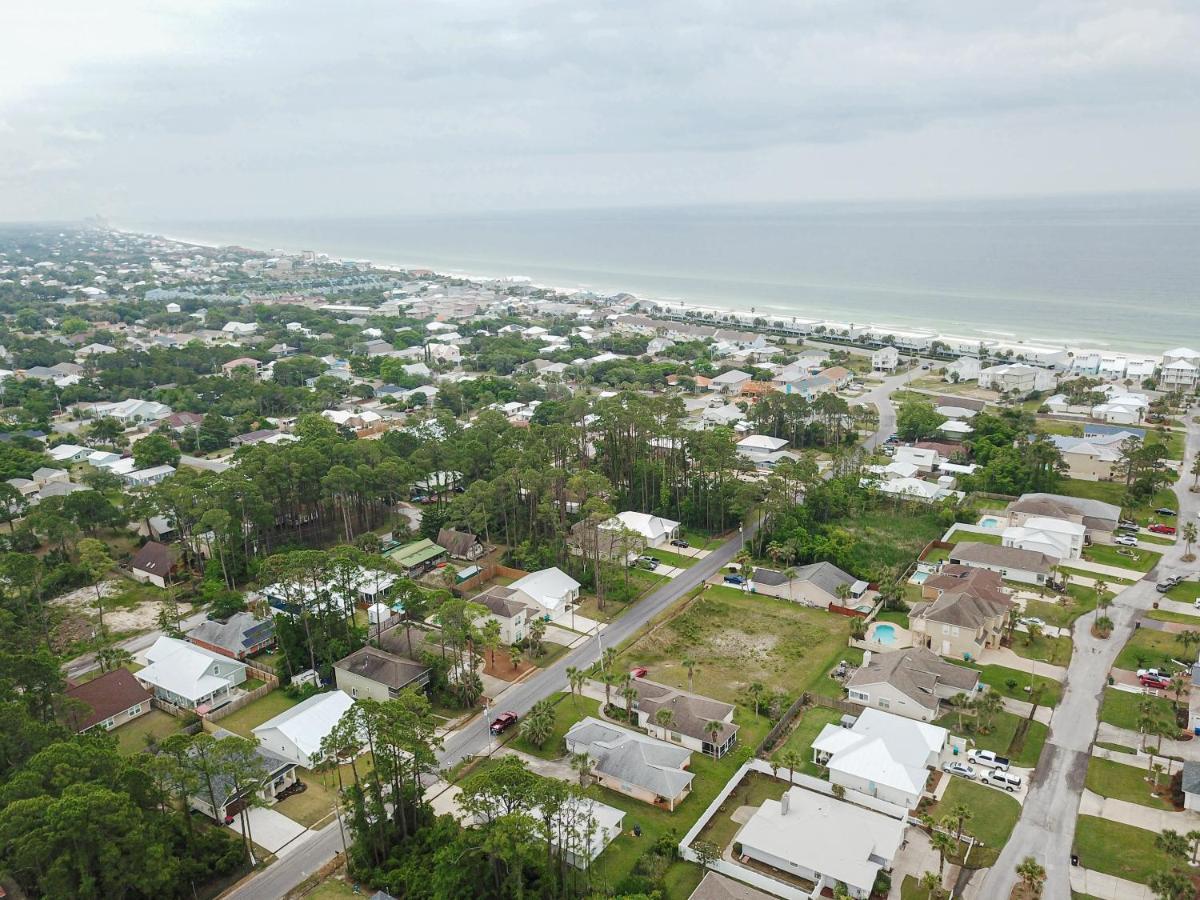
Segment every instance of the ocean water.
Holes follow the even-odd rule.
[[[314,249],[335,255],[479,276],[521,275],[557,287],[630,292],[647,298],[754,311],[766,315],[928,328],[955,335],[991,336],[1083,344],[1134,351],[1158,351],[1183,344],[1200,345],[1200,194],[928,203],[776,205],[536,212],[479,215],[124,223],[129,227],[207,243],[235,243],[260,249]]]

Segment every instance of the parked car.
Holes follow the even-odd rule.
[[[1044,629],[1047,627],[1045,621],[1037,617],[1026,617],[1020,620],[1022,625],[1023,623],[1026,627],[1035,626]]]
[[[634,678],[644,678],[649,670],[644,666],[637,666],[630,670],[630,676]]]
[[[957,775],[973,781],[976,776],[976,770],[971,766],[967,764],[959,762],[948,762],[943,765],[943,770],[952,775]]]
[[[669,544],[674,547],[687,549],[691,546],[688,541],[681,539],[672,539]]]
[[[1156,668],[1147,668],[1143,669],[1138,669],[1136,672],[1137,677],[1141,678],[1148,675],[1166,678],[1170,678],[1170,673]]]
[[[517,723],[519,718],[518,714],[514,711],[506,711],[497,716],[490,726],[490,732],[494,735],[499,735]]]
[[[1140,531],[1139,527],[1135,525],[1123,525],[1118,526],[1118,531],[1128,534],[1135,534]]]
[[[1124,529],[1132,529],[1136,530],[1138,526],[1136,522],[1132,520],[1120,519],[1117,527]]]
[[[1155,509],[1155,513],[1162,516],[1176,516],[1176,511],[1169,508],[1163,507]]]
[[[1153,533],[1164,535],[1176,535],[1176,527],[1164,524],[1157,523],[1149,526],[1148,530]]]
[[[1118,545],[1133,547],[1138,547],[1138,541],[1136,537],[1125,535],[1115,537],[1114,543]]]
[[[662,561],[657,558],[651,555],[643,555],[638,557],[638,560],[642,562],[652,562],[658,564]]]
[[[987,750],[973,749],[968,752],[968,759],[969,761],[991,769],[995,769],[1006,773],[1010,765],[1010,760],[1005,757],[999,756],[993,751]]]
[[[656,570],[659,564],[658,561],[639,558],[634,564],[636,567],[651,571]]]
[[[1009,792],[1015,792],[1021,789],[1023,782],[1022,777],[1010,773],[1005,770],[994,770],[985,774],[983,780],[988,784],[995,787],[1001,788]]]
[[[1171,684],[1170,679],[1162,676],[1152,675],[1140,676],[1139,681],[1143,687],[1162,690],[1170,688]]]
[[[723,577],[723,581],[728,584],[741,586],[745,584],[745,579],[743,576],[735,574],[728,574]]]

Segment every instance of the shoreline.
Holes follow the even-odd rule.
[[[1089,338],[1079,339],[1033,335],[1002,329],[998,326],[961,325],[957,332],[940,330],[916,322],[898,323],[858,321],[831,318],[815,308],[798,311],[760,303],[743,308],[690,301],[680,297],[660,297],[628,290],[604,290],[584,284],[567,286],[553,284],[515,273],[499,274],[458,271],[423,264],[368,260],[372,268],[391,274],[405,274],[415,270],[428,270],[439,277],[458,279],[482,286],[492,283],[521,284],[562,294],[567,302],[577,293],[593,293],[604,295],[627,294],[643,304],[658,307],[667,314],[680,315],[686,313],[696,319],[710,313],[716,317],[728,317],[747,330],[753,330],[754,319],[778,320],[784,322],[824,324],[830,329],[852,327],[902,335],[918,335],[936,340],[993,342],[1001,347],[1023,347],[1030,350],[1066,351],[1073,356],[1094,353],[1126,357],[1132,360],[1158,358],[1172,345],[1164,344],[1158,349],[1122,350],[1110,339]],[[317,248],[299,248],[252,246],[239,242],[216,242],[177,235],[111,226],[115,231],[147,235],[191,246],[213,249],[234,245],[254,252],[296,255],[309,250],[334,259],[355,259],[360,257],[330,253]]]

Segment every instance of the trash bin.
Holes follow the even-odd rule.
[[[1079,864],[1079,859],[1077,854],[1071,854],[1071,865],[1077,867]]]

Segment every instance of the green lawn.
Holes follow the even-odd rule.
[[[159,742],[166,737],[179,731],[183,725],[182,720],[158,709],[152,709],[147,713],[111,732],[117,739],[119,751],[124,754],[133,754],[147,750],[147,736]]]
[[[1017,800],[1002,791],[960,778],[954,777],[941,800],[927,811],[937,820],[946,815],[958,804],[963,804],[972,810],[974,816],[965,824],[964,831],[973,835],[983,843],[983,848],[977,847],[970,856],[969,863],[971,868],[981,868],[992,864],[1007,841],[1020,815],[1021,807]]]
[[[901,885],[901,900],[929,900],[929,892],[920,886],[918,879],[912,875],[906,875]]]
[[[1074,578],[1085,578],[1093,581],[1102,580],[1110,586],[1130,586],[1139,579],[1133,577],[1127,578],[1109,575],[1099,575],[1094,572],[1063,566],[1059,566],[1060,574]],[[1073,583],[1067,590],[1081,586]]]
[[[1070,628],[1078,617],[1095,609],[1097,602],[1097,592],[1092,588],[1079,585],[1068,585],[1065,594],[1061,595],[1055,600],[1026,600],[1025,615],[1039,618],[1051,625]],[[1021,653],[1019,648],[1014,647],[1015,652]],[[1106,592],[1110,597],[1112,592]]]
[[[1193,603],[1200,598],[1200,581],[1187,581],[1178,585],[1167,592],[1165,596],[1170,599],[1187,603]]]
[[[281,690],[276,690],[238,710],[215,723],[221,728],[249,738],[253,738],[252,729],[296,705],[299,701],[290,697]]]
[[[564,692],[556,695],[558,701],[555,707],[555,728],[550,738],[541,749],[531,743],[517,731],[511,741],[514,748],[526,753],[546,759],[556,759],[564,756],[563,736],[575,723],[588,716],[597,716],[601,702],[587,697],[572,696],[568,693]],[[623,702],[614,689],[612,701],[623,708]]]
[[[1156,873],[1172,868],[1172,859],[1155,847],[1156,832],[1092,816],[1080,815],[1076,823],[1075,848],[1083,867],[1144,884]]]
[[[1200,629],[1200,610],[1197,611],[1197,615],[1192,615],[1164,610],[1151,610],[1145,613],[1145,618],[1155,620],[1193,626]]]
[[[732,813],[742,806],[759,807],[766,799],[778,800],[788,788],[785,773],[780,774],[784,777],[776,778],[769,774],[750,771],[728,796],[722,808],[713,815],[698,836],[698,840],[707,841],[724,850],[730,843],[742,825],[732,819]]]
[[[1109,687],[1105,689],[1100,714],[1100,720],[1121,728],[1138,731],[1142,705],[1148,702],[1152,708],[1154,719],[1174,719],[1172,703],[1165,698],[1133,693]]]
[[[1087,788],[1100,795],[1163,810],[1175,810],[1174,806],[1159,793],[1154,792],[1146,770],[1114,761],[1094,757],[1090,759],[1086,780]],[[1170,781],[1165,774],[1160,776],[1160,784],[1165,785]]]
[[[968,715],[963,717],[963,728],[959,727],[957,715],[949,713],[936,720],[935,724],[946,728],[957,734],[970,737],[978,749],[987,749],[1010,758],[1015,765],[1029,767],[1036,765],[1048,733],[1048,726],[1036,721],[1029,722],[1022,746],[1014,751],[1013,744],[1016,733],[1023,720],[1018,716],[1005,712],[1000,712],[993,718],[993,730],[985,735],[974,731],[974,718]]]
[[[678,568],[688,568],[695,564],[698,560],[694,557],[686,556],[679,553],[658,548],[646,551],[646,555],[652,556],[656,558],[665,565],[669,565]]]
[[[710,535],[706,533],[690,529],[681,529],[680,537],[689,543],[692,548],[701,549],[712,549],[722,543],[723,538],[718,535]]]
[[[1066,667],[1069,663],[1074,647],[1069,637],[1052,637],[1042,634],[1033,637],[1027,633],[1015,631],[1010,648],[1021,657]],[[1037,615],[1032,611],[1026,611],[1030,615]]]
[[[1081,423],[1039,418],[1035,425],[1035,431],[1042,434],[1064,436],[1083,437],[1083,427]]]
[[[849,619],[771,597],[715,585],[679,607],[673,616],[624,648],[621,654],[623,666],[646,665],[651,669],[653,680],[687,689],[688,673],[681,661],[689,656],[696,661],[693,683],[695,692],[727,702],[745,704],[747,687],[755,681],[764,684],[770,692],[782,692],[794,698],[817,682],[840,658],[846,658]]]
[[[1178,509],[1178,503],[1173,491],[1168,488],[1160,489],[1147,501],[1131,506],[1124,504],[1126,491],[1123,482],[1098,482],[1067,478],[1062,481],[1057,492],[1064,495],[1099,500],[1121,506],[1125,512],[1140,524],[1145,525],[1157,520],[1153,509],[1160,507]]]
[[[771,756],[777,763],[789,749],[795,751],[806,761],[802,771],[815,777],[822,777],[822,768],[812,761],[811,745],[826,724],[839,724],[842,715],[840,711],[825,707],[815,706],[808,709],[799,716],[792,732],[784,742],[780,744]]]
[[[1169,546],[1173,546],[1177,540],[1173,537],[1162,536],[1154,534],[1139,534],[1137,537],[1140,542],[1158,545]]]
[[[909,628],[909,617],[907,613],[902,612],[895,610],[883,610],[876,615],[875,621],[890,622],[897,624],[906,629]]]
[[[1062,688],[1060,683],[1044,676],[1032,676],[1027,672],[996,665],[975,666],[981,673],[981,680],[1003,696],[1018,700],[1031,701],[1031,695],[1027,688],[1032,686],[1041,688],[1039,705],[1051,707],[1056,706],[1061,698]]]
[[[1167,632],[1157,631],[1144,627],[1136,630],[1118,655],[1115,663],[1115,667],[1135,671],[1141,668],[1158,668],[1173,671],[1186,664],[1185,657],[1189,655],[1185,651],[1183,643],[1178,640],[1178,635]],[[1190,656],[1195,657],[1194,649]]]
[[[1102,565],[1119,567],[1141,572],[1149,572],[1161,558],[1161,553],[1138,548],[1094,544],[1086,547],[1083,552],[1084,559]]]

